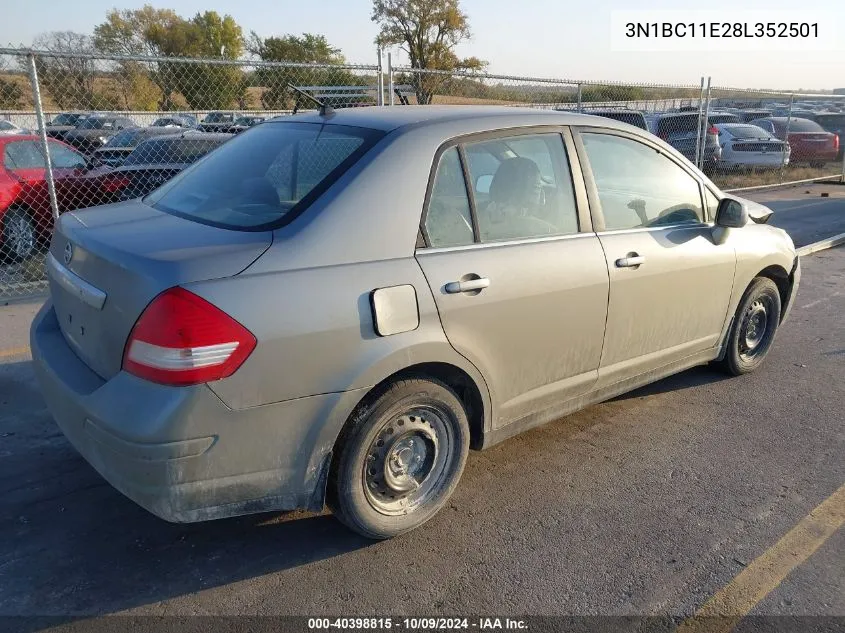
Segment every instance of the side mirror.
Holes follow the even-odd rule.
[[[746,225],[749,219],[749,214],[746,205],[740,201],[732,198],[725,198],[721,200],[717,210],[715,222],[717,226],[725,228],[740,228]]]
[[[475,186],[475,190],[480,193],[489,193],[490,189],[493,179],[493,175],[481,175],[476,181]]]

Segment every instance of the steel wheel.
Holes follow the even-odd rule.
[[[724,357],[719,363],[725,370],[734,375],[739,375],[751,372],[760,365],[771,348],[780,321],[781,309],[781,301],[779,289],[772,279],[759,277],[754,279],[746,291],[736,311],[732,328],[727,341]]]
[[[769,314],[771,310],[770,301],[765,297],[761,297],[750,304],[743,317],[739,339],[740,355],[746,360],[752,360],[756,354],[765,347],[764,343],[768,329]]]
[[[366,537],[379,539],[390,538],[418,527],[434,516],[450,497],[462,473],[469,447],[469,423],[464,405],[451,388],[436,379],[421,376],[396,381],[381,388],[363,401],[349,419],[337,441],[327,484],[327,503],[340,521]]]
[[[437,493],[447,461],[449,431],[444,419],[447,414],[431,407],[413,409],[384,424],[376,439],[370,446],[363,474],[365,493],[370,504],[377,510],[386,515],[406,514],[420,504],[426,503]]]

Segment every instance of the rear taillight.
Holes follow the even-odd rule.
[[[122,369],[136,376],[157,383],[182,386],[203,383],[224,378],[233,374],[242,364],[255,348],[256,340],[253,334],[227,314],[204,299],[182,288],[175,287],[157,296],[143,312],[131,332],[125,347]]]
[[[112,193],[117,192],[127,187],[131,184],[131,180],[127,177],[118,175],[105,175],[101,181],[101,189],[105,192]]]
[[[837,151],[839,150],[840,140],[838,135],[833,135],[833,145],[835,150]]]

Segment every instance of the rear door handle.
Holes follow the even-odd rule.
[[[450,282],[445,285],[445,292],[452,294],[481,290],[490,286],[490,282],[489,278],[479,278],[466,281],[456,281]]]
[[[625,257],[616,260],[615,265],[620,268],[631,267],[637,267],[641,265],[645,262],[645,257],[632,253]]]

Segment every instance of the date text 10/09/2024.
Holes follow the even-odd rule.
[[[521,619],[490,617],[468,618],[445,618],[441,617],[433,618],[368,618],[353,617],[349,618],[308,618],[308,630],[329,630],[333,629],[362,630],[378,630],[395,629],[418,630],[528,630],[528,624]]]
[[[751,22],[627,22],[625,26],[625,38],[632,38],[786,38],[819,38],[819,23],[797,22]]]

